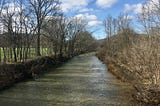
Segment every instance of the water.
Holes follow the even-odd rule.
[[[106,70],[106,66],[92,54],[84,54],[86,55],[81,55],[74,58],[62,66],[56,69],[51,70],[50,72],[42,76],[34,81],[30,81],[19,83],[9,89],[0,92],[0,106],[130,106],[132,105],[131,100],[130,93],[129,93],[132,88],[129,84],[125,83],[122,82],[118,80],[111,74]]]

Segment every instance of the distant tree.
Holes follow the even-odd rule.
[[[97,47],[96,43],[97,45],[95,38],[93,38],[91,33],[87,31],[82,31],[80,32],[79,32],[78,36],[77,36],[75,45],[76,49],[76,51],[82,53],[95,51]]]
[[[104,21],[104,25],[106,36],[106,51],[105,51],[108,55],[113,56],[117,53],[117,51],[121,50],[126,47],[130,45],[130,42],[133,42],[129,40],[131,39],[129,38],[134,37],[131,35],[135,35],[135,33],[133,29],[131,27],[131,21],[130,17],[126,14],[121,14],[116,18],[111,17],[113,16],[108,15]],[[120,37],[115,37],[115,36],[119,36]],[[116,45],[115,43],[116,41]]]
[[[70,56],[72,56],[74,53],[75,47],[76,39],[80,32],[84,30],[86,26],[86,25],[85,21],[80,18],[74,18],[70,19],[70,20],[67,27],[68,27],[67,30],[68,28],[67,35],[68,40],[69,39],[68,54]]]
[[[46,20],[45,21],[43,29],[43,33],[44,33],[43,35],[47,38],[52,45],[52,47],[54,51],[55,56],[57,56],[57,52],[61,57],[63,55],[62,50],[63,52],[64,44],[64,43],[66,39],[66,35],[67,29],[66,30],[67,24],[66,19],[62,14],[58,16],[54,16]]]

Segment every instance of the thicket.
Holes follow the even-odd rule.
[[[131,27],[132,22],[129,16],[124,14],[119,14],[121,15],[116,18],[111,17],[113,16],[107,16],[107,17],[104,21],[104,25],[107,37],[106,39],[105,46],[101,48],[99,48],[99,52],[98,55],[101,59],[107,63],[110,71],[111,71],[119,77],[129,80],[130,79],[137,91],[136,95],[132,96],[135,98],[146,105],[156,105],[160,104],[160,97],[159,99],[160,91],[160,85],[159,87],[160,81],[160,41],[159,37],[160,33],[159,29],[160,29],[160,19],[159,15],[160,1],[148,0],[143,5],[142,11],[138,16],[138,22],[143,26],[144,30],[144,34],[137,34],[134,30],[132,26]],[[119,70],[114,71],[114,67],[118,67]]]

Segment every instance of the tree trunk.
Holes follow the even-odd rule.
[[[5,49],[6,48],[2,47],[3,51],[4,59],[3,57],[3,62],[6,63],[6,54]]]
[[[63,47],[63,40],[62,38],[60,45],[60,55],[59,53],[60,59],[63,55],[63,51],[62,53]]]
[[[0,64],[2,59],[1,50],[1,46],[0,48]]]
[[[36,54],[37,56],[41,56],[40,51],[40,28],[38,28],[37,41],[37,49]]]
[[[16,52],[16,48],[14,46],[13,50],[14,56],[14,62],[17,62],[17,57]]]

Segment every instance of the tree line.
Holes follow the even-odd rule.
[[[66,18],[63,13],[61,9],[61,4],[59,0],[1,0],[0,7],[0,62],[14,62],[25,61],[32,58],[36,56],[47,55],[53,55],[56,57],[68,56],[71,57],[76,54],[86,52],[91,50],[92,49],[91,45],[94,44],[95,40],[92,36],[92,35],[88,30],[87,32],[86,25],[87,25],[85,21],[79,18],[74,17],[70,18]]]

